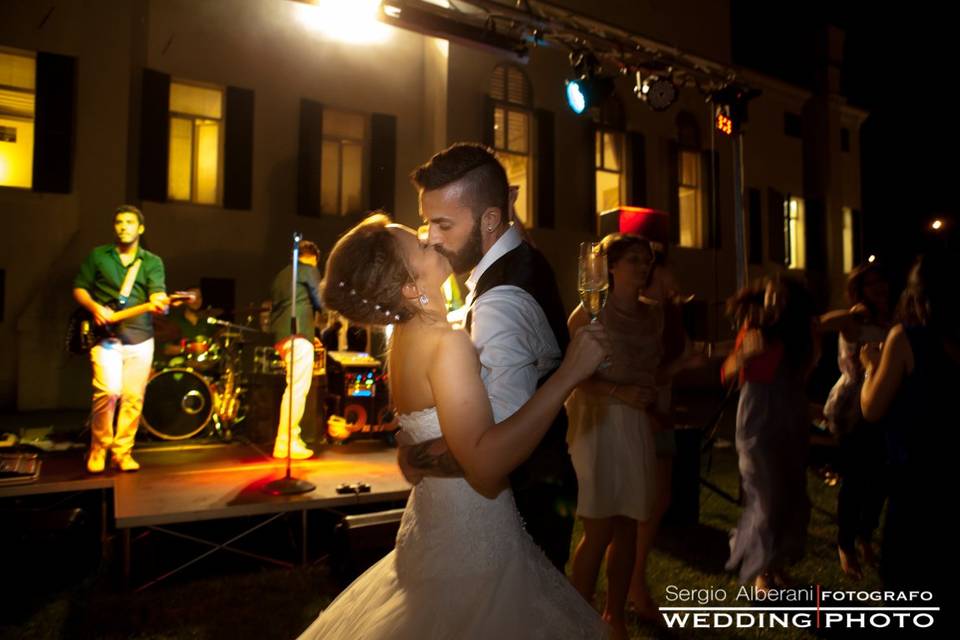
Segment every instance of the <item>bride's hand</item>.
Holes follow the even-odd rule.
[[[578,329],[568,347],[562,366],[569,375],[577,382],[586,379],[595,372],[597,368],[611,353],[610,342],[605,329],[601,323],[590,323]]]

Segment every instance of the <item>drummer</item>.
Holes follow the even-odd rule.
[[[208,342],[213,327],[207,323],[207,317],[214,316],[213,310],[204,309],[201,289],[197,287],[191,287],[185,291],[195,295],[193,300],[171,311],[165,320],[166,327],[162,332],[164,339],[162,353],[168,357],[182,356],[185,351],[189,352],[196,351]]]

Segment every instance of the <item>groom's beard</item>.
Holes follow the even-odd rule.
[[[437,250],[448,259],[454,272],[459,275],[470,272],[479,262],[483,256],[480,220],[476,219],[472,229],[463,248],[455,253],[439,246]]]

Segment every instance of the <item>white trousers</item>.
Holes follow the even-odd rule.
[[[287,351],[283,352],[283,360],[286,372],[286,386],[280,407],[278,428],[275,446],[285,448],[287,443],[288,416],[290,416],[291,406],[290,393],[293,397],[291,434],[294,441],[298,440],[300,436],[300,422],[304,414],[306,401],[312,383],[314,354],[314,344],[302,337],[295,337],[287,343]],[[289,349],[293,349],[293,365],[291,370]]]
[[[91,448],[112,449],[116,457],[127,455],[133,447],[142,410],[145,391],[150,374],[153,358],[154,342],[152,338],[138,344],[128,345],[115,338],[102,341],[91,349],[90,356],[93,372],[93,390],[91,434]],[[118,401],[120,406],[116,421],[116,432],[113,425]]]

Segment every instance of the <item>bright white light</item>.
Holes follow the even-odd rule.
[[[868,262],[871,263],[875,262],[876,260],[876,256],[872,254],[868,257]]]
[[[304,25],[329,37],[344,42],[354,44],[373,44],[385,42],[391,33],[391,28],[377,20],[381,0],[316,0],[316,4],[294,3],[297,17]]]
[[[394,5],[384,5],[384,13],[388,16],[395,19],[400,17],[402,10],[401,8]]]
[[[582,114],[586,107],[586,98],[582,91],[579,81],[567,81],[566,90],[567,103],[576,114]]]
[[[931,228],[934,230],[939,230],[942,228],[943,224],[941,220],[939,219],[935,219],[931,224]]]

